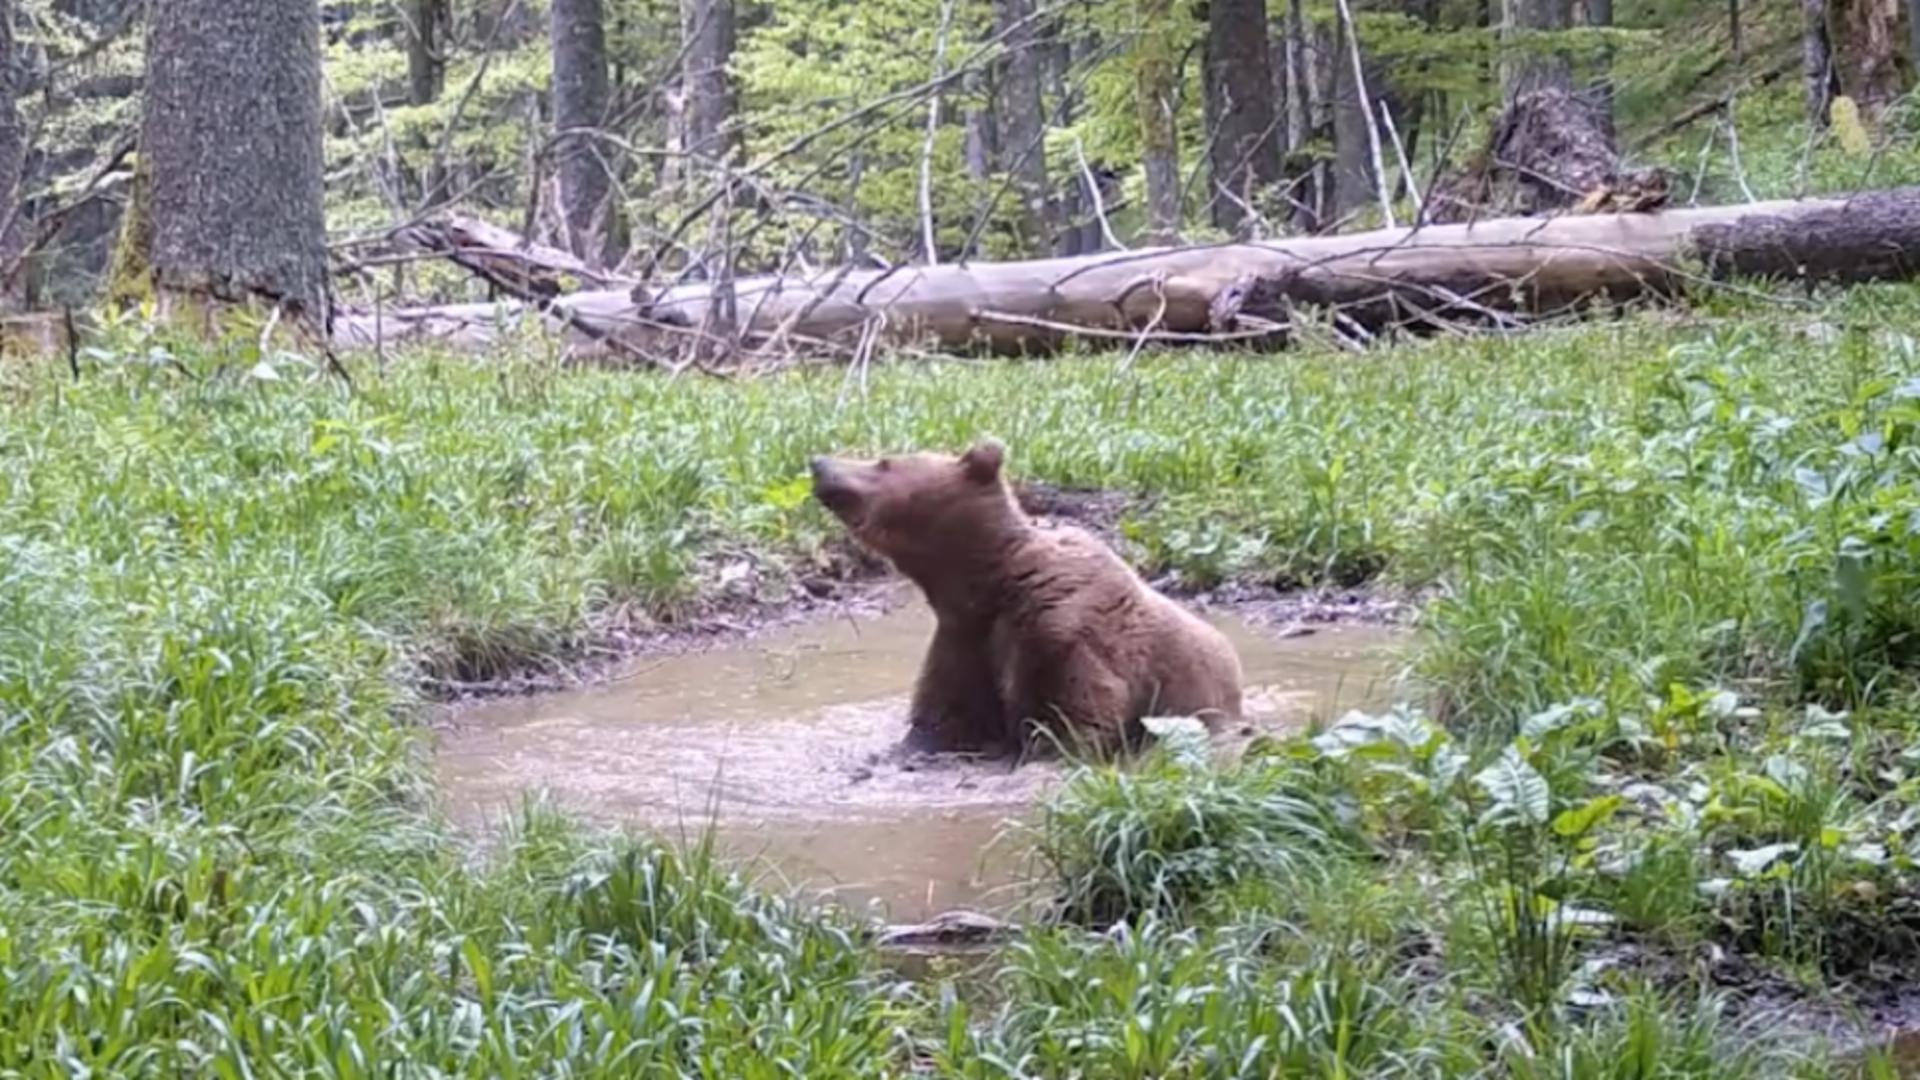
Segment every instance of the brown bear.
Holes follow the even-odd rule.
[[[1237,654],[1221,632],[1151,588],[1105,544],[1080,528],[1042,526],[1023,513],[1003,475],[1004,446],[985,440],[958,457],[926,452],[864,461],[819,456],[811,462],[814,495],[864,546],[887,559],[925,593],[938,625],[914,692],[909,750],[1006,752],[1035,749],[1037,731],[1079,752],[1108,753],[1138,745],[1144,716],[1196,716],[1210,725],[1240,718],[1241,670]]]

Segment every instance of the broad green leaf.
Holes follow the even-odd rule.
[[[1487,819],[1499,823],[1541,825],[1547,824],[1550,807],[1550,792],[1546,780],[1514,748],[1509,747],[1495,763],[1478,774],[1475,779],[1493,800],[1494,805],[1488,810]]]
[[[1799,845],[1792,843],[1777,843],[1758,848],[1728,850],[1727,855],[1742,876],[1753,877],[1760,875],[1777,862],[1799,852]]]
[[[1576,838],[1586,834],[1613,816],[1624,803],[1624,798],[1617,793],[1594,798],[1561,813],[1552,820],[1552,828],[1557,835],[1568,838]]]
[[[1204,767],[1210,759],[1211,745],[1205,722],[1193,717],[1149,717],[1142,720],[1143,726],[1158,742],[1170,759],[1187,768]]]

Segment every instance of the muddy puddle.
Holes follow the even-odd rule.
[[[932,629],[932,617],[917,600],[895,596],[882,616],[808,623],[691,654],[637,659],[608,682],[572,691],[458,707],[447,714],[439,735],[437,766],[448,811],[462,826],[482,831],[513,816],[529,794],[591,820],[644,829],[671,839],[696,837],[711,824],[724,851],[749,862],[774,887],[804,888],[856,906],[875,905],[892,921],[913,921],[958,907],[1007,911],[1017,899],[1006,886],[1020,868],[1017,844],[993,842],[1004,826],[1061,778],[1059,767],[959,760],[901,762],[891,752],[905,733],[907,696]],[[1384,704],[1404,648],[1404,631],[1369,625],[1324,625],[1291,635],[1218,611],[1209,617],[1232,638],[1246,669],[1246,724],[1219,739],[1224,754],[1263,732],[1287,731],[1352,708]]]

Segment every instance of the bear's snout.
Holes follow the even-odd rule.
[[[856,510],[860,501],[858,494],[843,471],[832,458],[817,456],[810,459],[809,464],[813,479],[813,496],[836,515],[845,519]]]
[[[810,459],[809,464],[815,493],[819,494],[831,488],[847,487],[847,481],[842,470],[837,467],[833,459],[823,456],[816,456]]]

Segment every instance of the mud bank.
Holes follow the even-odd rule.
[[[933,626],[917,597],[898,587],[870,597],[866,607],[689,651],[632,658],[597,684],[561,692],[450,707],[439,726],[437,764],[446,810],[464,828],[484,832],[512,815],[530,794],[594,821],[690,839],[712,826],[723,849],[771,873],[774,884],[824,890],[845,903],[877,903],[892,920],[913,920],[962,905],[1009,911],[1019,898],[1003,887],[1019,875],[1018,846],[993,843],[1004,825],[1060,781],[1062,767],[948,757],[907,759],[894,752],[906,729],[907,696]],[[1261,733],[1287,732],[1347,709],[1385,703],[1406,643],[1406,631],[1380,624],[1307,622],[1258,606],[1213,608],[1209,615],[1233,640],[1247,671],[1247,721],[1217,740],[1224,755]]]
[[[597,614],[580,633],[572,655],[563,660],[548,658],[498,678],[462,680],[441,676],[420,678],[417,683],[427,699],[446,705],[564,691],[626,678],[647,658],[689,654],[749,644],[805,625],[846,618],[870,619],[894,607],[901,584],[884,562],[844,537],[835,537],[804,557],[785,558],[744,549],[709,553],[697,559],[690,601],[656,613],[625,604]],[[1336,624],[1401,625],[1411,620],[1423,596],[1370,585],[1298,589],[1241,580],[1202,591],[1170,574],[1152,579],[1154,588],[1199,606],[1229,612],[1244,622],[1292,635],[1303,628]],[[1040,522],[1075,524],[1120,547],[1119,522],[1151,502],[1125,493],[1031,482],[1016,486],[1021,505]]]

